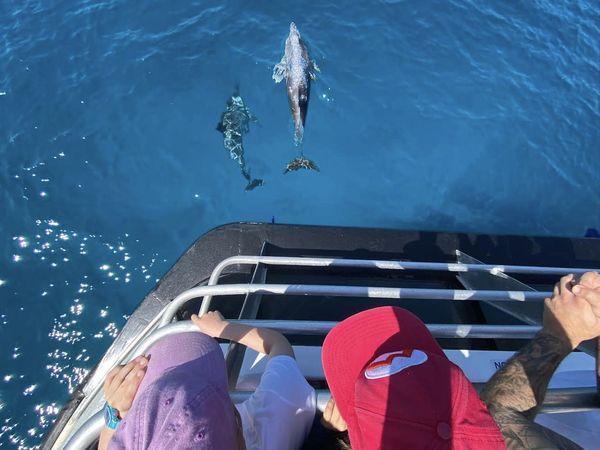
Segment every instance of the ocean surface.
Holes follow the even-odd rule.
[[[510,234],[582,236],[587,228],[600,226],[600,4],[591,0],[298,1],[107,1],[2,0],[0,12],[0,448],[31,448],[37,446],[74,388],[117,334],[128,314],[189,245],[212,227],[234,221],[322,224]],[[322,171],[283,174],[284,165],[294,157],[293,128],[284,85],[272,82],[272,69],[281,58],[290,21],[294,20],[321,70],[312,88],[303,149]],[[245,157],[254,177],[265,179],[265,184],[248,193],[237,163],[230,159],[216,126],[236,85],[256,120],[245,139]]]

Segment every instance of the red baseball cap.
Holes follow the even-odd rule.
[[[440,448],[461,450],[472,449],[506,449],[502,434],[472,385],[458,366],[448,360],[443,351],[420,319],[410,312],[401,308],[388,306],[371,309],[354,315],[338,324],[326,337],[322,353],[323,366],[330,390],[342,417],[346,421],[353,450]]]

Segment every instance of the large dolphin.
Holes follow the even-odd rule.
[[[290,31],[285,43],[285,52],[280,62],[274,67],[273,78],[277,84],[285,78],[287,86],[288,99],[295,127],[294,139],[296,146],[301,146],[303,138],[304,128],[310,95],[310,88],[311,80],[315,80],[319,69],[314,61],[310,59],[306,45],[302,39],[296,25],[292,22],[290,26]],[[288,164],[284,173],[302,168],[315,170],[319,170],[314,162],[304,157],[302,148],[300,150],[300,155]]]
[[[222,113],[220,121],[217,126],[217,130],[223,134],[224,147],[229,151],[231,159],[237,160],[240,166],[242,175],[248,182],[245,190],[249,191],[264,184],[263,179],[252,179],[249,168],[246,165],[244,157],[243,135],[250,132],[249,123],[257,120],[250,112],[239,93],[239,89],[237,86],[234,93],[228,100],[226,106],[226,110]]]

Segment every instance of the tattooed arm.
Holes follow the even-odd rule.
[[[493,376],[480,394],[503,434],[508,449],[536,449],[540,448],[579,449],[573,442],[533,421],[543,401],[550,378],[560,363],[571,351],[570,345],[563,338],[551,335],[543,330]]]
[[[591,339],[600,335],[600,315],[595,314],[595,306],[599,300],[600,292],[580,287],[572,288],[580,295],[576,296],[571,289],[572,275],[562,278],[555,288],[553,297],[545,301],[543,325],[541,332],[502,367],[488,382],[481,393],[481,397],[503,433],[508,449],[521,448],[531,449],[546,448],[569,449],[581,448],[573,442],[533,421],[544,399],[549,380],[558,366],[567,355],[584,340]]]
[[[539,449],[550,450],[548,449],[565,450],[583,450],[580,446],[562,435],[528,419],[518,412],[504,407],[490,407],[489,410],[499,427],[503,435],[506,446],[508,450],[528,449],[528,450]]]

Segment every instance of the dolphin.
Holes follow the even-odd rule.
[[[249,191],[264,184],[263,179],[252,179],[249,168],[247,167],[244,156],[243,136],[250,131],[250,123],[258,120],[250,112],[239,93],[239,86],[226,103],[226,109],[222,114],[216,129],[223,134],[223,138],[224,146],[229,152],[231,159],[238,161],[241,169],[242,176],[249,182],[244,190]]]
[[[320,71],[315,61],[310,59],[307,48],[294,22],[290,23],[290,31],[285,43],[285,52],[280,62],[274,67],[273,78],[277,84],[285,78],[287,87],[288,100],[294,124],[294,141],[296,146],[300,146],[303,140],[304,128],[310,95],[310,88],[311,80],[316,80],[316,73]],[[318,170],[316,164],[304,157],[302,148],[300,151],[300,156],[288,164],[284,173],[302,168]]]

